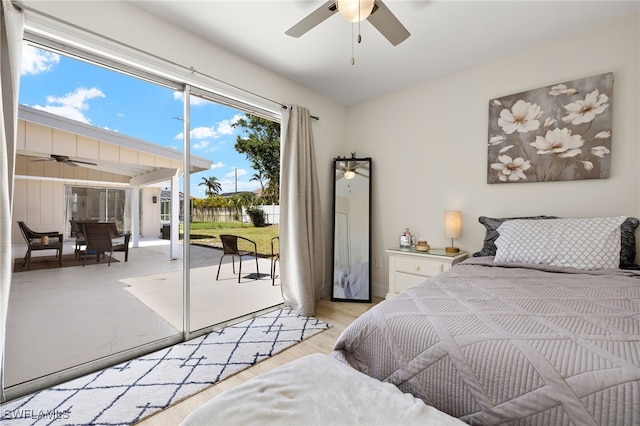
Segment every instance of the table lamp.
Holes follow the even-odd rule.
[[[444,224],[445,230],[445,237],[451,238],[452,242],[450,247],[445,248],[446,253],[459,253],[459,248],[454,246],[454,239],[460,237],[461,233],[461,211],[446,211]]]

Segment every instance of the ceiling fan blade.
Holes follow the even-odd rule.
[[[74,163],[83,164],[96,166],[98,164],[94,163],[85,161],[77,160],[69,160],[68,163]],[[76,165],[78,164],[74,164]]]
[[[376,0],[373,11],[367,19],[392,45],[396,46],[408,38],[410,33],[381,0]]]
[[[337,8],[334,0],[330,0],[321,6],[285,32],[287,35],[298,38],[333,15],[337,10]]]

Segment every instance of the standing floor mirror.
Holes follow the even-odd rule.
[[[334,158],[333,163],[334,184],[333,209],[334,215],[333,219],[332,276],[332,285],[331,300],[336,301],[371,302],[371,219],[371,158],[356,158],[354,153],[351,158],[341,157]]]

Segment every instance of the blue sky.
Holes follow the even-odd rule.
[[[20,103],[116,132],[182,151],[182,93],[132,77],[67,57],[24,45],[23,51],[20,96]],[[252,169],[244,154],[237,153],[234,148],[236,137],[242,130],[230,127],[236,120],[244,116],[243,112],[191,96],[191,154],[212,160],[212,170],[191,175],[191,195],[203,199],[205,187],[198,185],[203,177],[216,176],[222,185],[222,192],[233,192],[235,188],[235,168],[238,176],[237,189],[251,191],[260,188],[259,182],[250,180],[256,171]]]

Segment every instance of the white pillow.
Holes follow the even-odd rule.
[[[585,270],[608,269],[615,269],[619,267],[620,261],[621,239],[621,231],[620,226],[627,217],[604,217],[597,218],[546,219],[542,220],[509,220],[500,225],[497,230],[499,235],[495,242],[497,249],[494,262],[512,262],[561,266]]]

